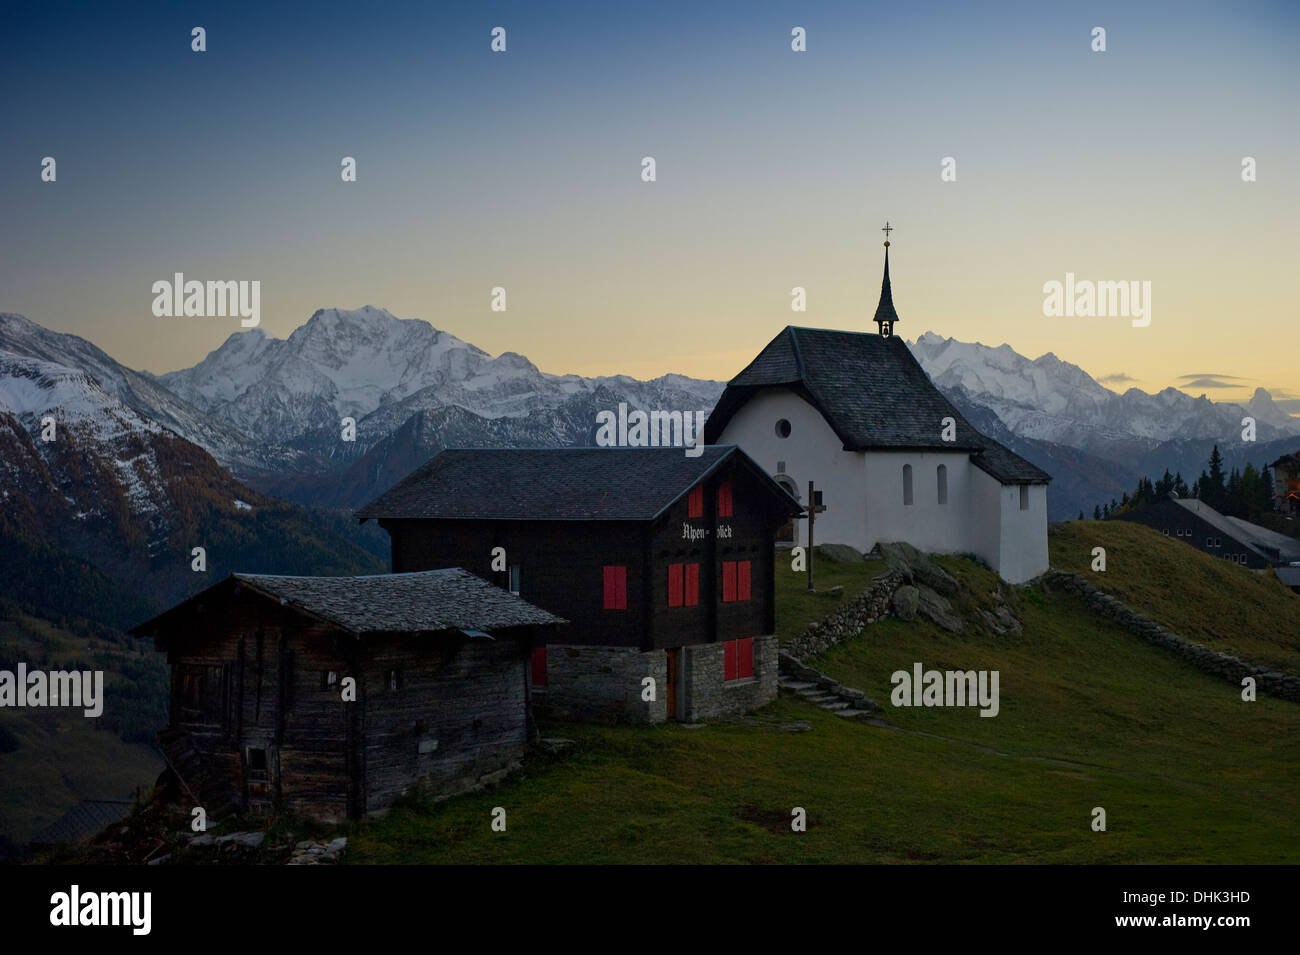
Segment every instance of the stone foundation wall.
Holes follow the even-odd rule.
[[[549,645],[547,649],[547,686],[532,688],[532,702],[539,716],[580,721],[649,723],[664,721],[668,716],[666,704],[667,660],[663,650],[645,652],[628,648],[589,646]],[[642,680],[649,675],[656,681],[656,699],[652,702],[642,701]]]
[[[740,715],[773,701],[778,693],[778,642],[776,636],[754,637],[754,675],[750,679],[724,681],[724,648],[721,642],[684,647],[680,652],[682,663],[682,677],[678,692],[683,695],[683,718],[689,722],[705,719]]]
[[[1042,576],[1044,588],[1056,587],[1080,597],[1093,611],[1114,620],[1137,637],[1170,650],[1203,671],[1230,681],[1240,687],[1243,677],[1254,677],[1259,690],[1284,699],[1300,701],[1300,678],[1257,665],[1186,640],[1147,617],[1133,610],[1116,598],[1099,590],[1079,575],[1053,570]]]

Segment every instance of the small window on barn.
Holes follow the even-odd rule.
[[[265,749],[249,748],[246,750],[249,773],[253,776],[264,776],[268,773],[267,755]]]
[[[913,470],[910,464],[903,465],[903,502],[905,506],[911,506],[913,503]]]
[[[338,685],[340,676],[339,671],[330,670],[322,671],[321,678],[321,688],[328,690],[335,688]]]
[[[721,483],[718,488],[718,517],[734,517],[733,483],[729,478]]]
[[[1029,486],[1025,484],[1021,484],[1019,487],[1019,504],[1020,510],[1029,510]]]
[[[792,429],[789,421],[783,418],[776,422],[775,430],[778,437],[783,439],[789,437]]]
[[[939,505],[946,505],[948,500],[947,465],[940,464],[937,468],[937,501]]]
[[[389,691],[396,691],[401,689],[403,684],[402,673],[401,668],[392,668],[387,671],[385,677],[385,685]]]
[[[508,570],[508,588],[510,593],[517,596],[521,593],[521,565],[511,565]]]
[[[531,684],[538,687],[547,685],[547,665],[546,647],[533,647],[531,658]]]
[[[603,569],[603,610],[627,610],[627,566],[617,566],[605,565]]]
[[[688,499],[688,518],[703,518],[703,501],[704,489],[702,485],[698,485],[690,491]]]
[[[699,606],[699,575],[700,565],[696,563],[684,565],[684,606]]]
[[[1209,548],[1213,546],[1213,537],[1207,536],[1205,544],[1206,547]]]
[[[1216,537],[1214,543],[1214,547],[1218,548],[1222,546],[1222,541],[1220,537]]]

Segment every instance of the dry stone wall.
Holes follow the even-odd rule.
[[[1056,587],[1080,597],[1095,612],[1114,620],[1134,635],[1171,651],[1203,671],[1222,678],[1240,686],[1243,677],[1253,677],[1259,690],[1284,699],[1300,702],[1300,677],[1279,672],[1186,640],[1147,617],[1133,610],[1116,598],[1098,589],[1081,576],[1051,569],[1042,579],[1045,588]]]

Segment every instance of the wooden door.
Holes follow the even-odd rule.
[[[677,718],[678,666],[678,657],[679,651],[675,649],[670,649],[665,651],[667,663],[667,682],[665,694],[666,698],[667,718],[672,720]]]

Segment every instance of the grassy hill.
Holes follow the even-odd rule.
[[[1134,522],[1084,520],[1054,526],[1048,538],[1052,567],[1078,574],[1189,640],[1294,674],[1300,674],[1300,597],[1282,586],[1271,574],[1263,575],[1226,560],[1214,558],[1181,541]],[[1106,548],[1106,573],[1091,572],[1092,549],[1098,545]]]
[[[881,621],[813,663],[880,702],[889,728],[854,723],[787,696],[745,721],[690,728],[673,724],[650,727],[546,726],[543,732],[576,739],[578,748],[558,761],[534,760],[525,775],[488,791],[436,804],[412,799],[382,819],[352,825],[349,862],[471,862],[812,863],[817,862],[1300,863],[1300,705],[1268,698],[1245,704],[1233,687],[1128,634],[1067,595],[1028,588],[1011,596],[1025,629],[1021,636],[954,636],[926,622]],[[1178,620],[1194,619],[1234,600],[1228,591],[1241,584],[1254,621],[1289,611],[1283,597],[1224,561],[1179,577],[1178,561],[1199,559],[1191,548],[1170,552],[1135,526],[1115,524],[1068,528],[1052,539],[1054,551],[1097,540],[1111,552],[1182,581]],[[1001,714],[985,719],[973,708],[893,708],[889,675],[916,662],[935,669],[998,669]],[[784,572],[778,578],[778,630],[787,638],[839,604],[832,595],[808,594],[803,576]],[[996,575],[967,559],[939,558],[963,586],[953,603],[964,611],[983,604],[998,587]],[[882,564],[819,564],[818,589],[840,584],[848,596],[866,585]],[[1112,577],[1134,589],[1136,605],[1150,614],[1170,604],[1159,588],[1134,571]],[[1236,633],[1218,624],[1219,641],[1241,651],[1285,650],[1286,640],[1236,643]],[[793,833],[788,822],[796,805],[808,812],[808,832]],[[1108,832],[1090,831],[1091,810],[1099,805],[1108,811]],[[490,831],[491,811],[507,809],[507,832]]]

